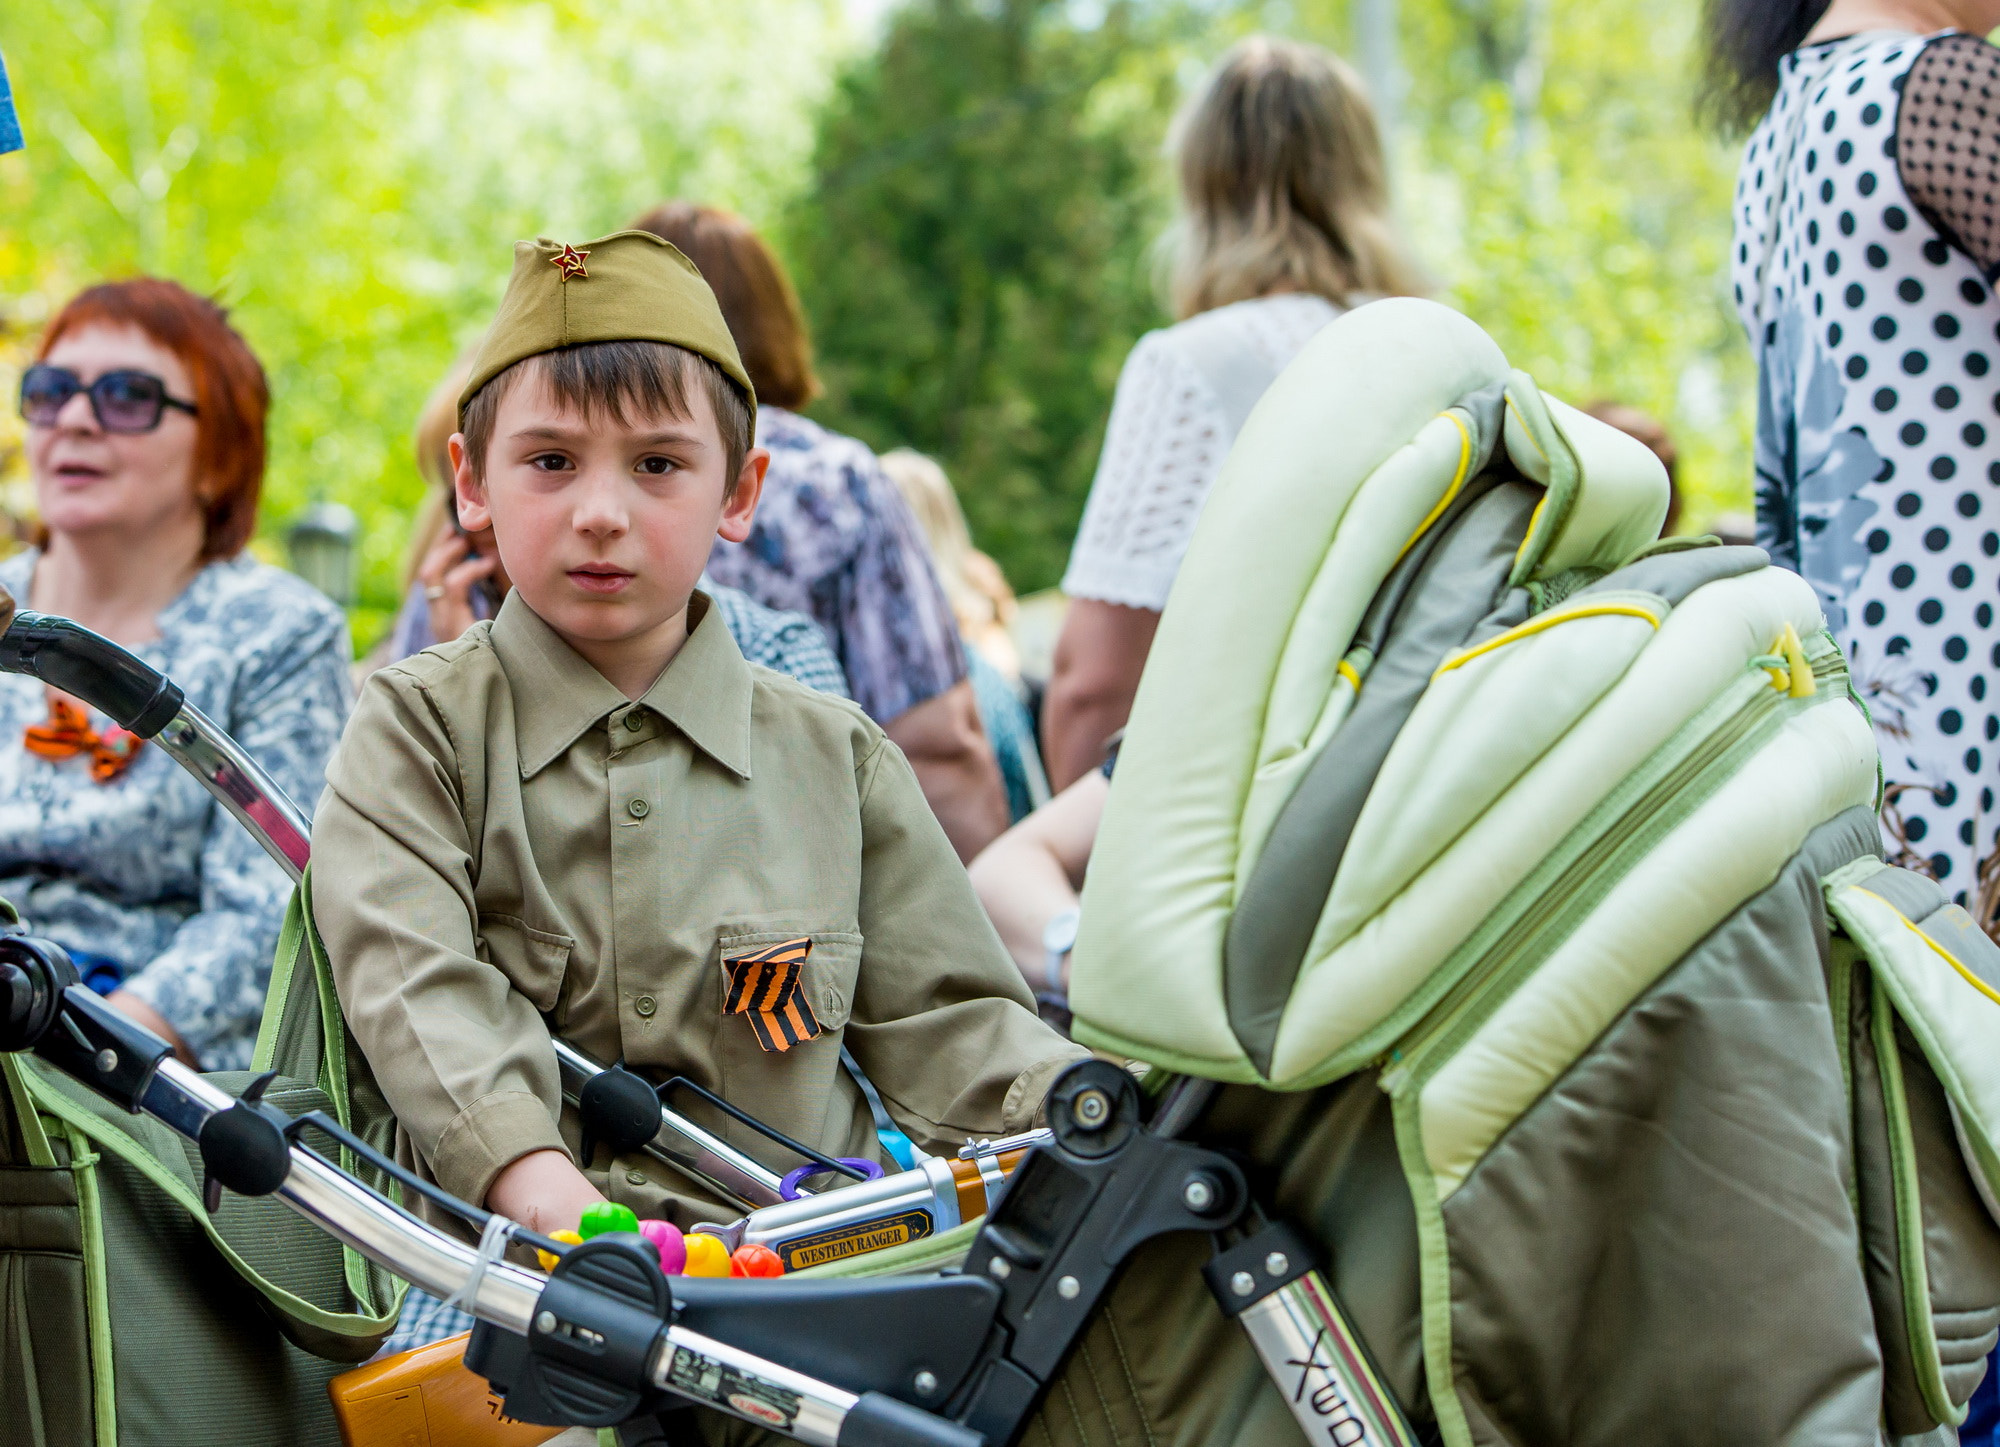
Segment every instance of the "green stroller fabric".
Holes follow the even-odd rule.
[[[1429,303],[1395,300],[1359,309],[1311,342],[1248,422],[1204,515],[1149,658],[1085,891],[1073,996],[1079,1038],[1163,1068],[1233,1083],[1201,1132],[1268,1165],[1279,1213],[1318,1229],[1334,1286],[1415,1423],[1449,1444],[1879,1443],[1956,1424],[2000,1329],[1999,1122],[2000,953],[1932,883],[1880,863],[1873,734],[1809,588],[1755,550],[1656,542],[1665,480],[1644,448],[1539,392],[1470,321]],[[1294,1440],[1273,1388],[1194,1281],[1191,1246],[1161,1244],[1134,1265],[1108,1305],[1088,1363],[1101,1371],[1113,1326],[1137,1362],[1119,1432],[1186,1444]],[[1103,1441],[1114,1413],[1091,1419],[1074,1362],[1040,1419],[1053,1442]],[[1200,1391],[1152,1371],[1167,1320],[1177,1369],[1200,1367]]]
[[[0,1423],[0,1440],[34,1447],[336,1447],[340,1440],[325,1388],[329,1377],[370,1356],[394,1327],[403,1287],[275,1200],[226,1194],[213,1218],[201,1206],[201,1164],[194,1146],[148,1117],[128,1115],[30,1056],[0,1056]],[[265,1097],[290,1114],[325,1109],[360,1127],[350,1103],[369,1094],[345,1075],[339,1016],[321,1013],[316,991],[288,988],[316,977],[310,965],[295,975],[288,963],[307,954],[308,927],[295,900],[282,939],[272,1007],[257,1065],[280,1073]],[[226,1092],[240,1093],[254,1075],[240,1071],[209,1077]]]
[[[2000,1331],[2000,953],[1931,882],[1881,863],[1873,734],[1809,588],[1754,549],[1657,539],[1666,481],[1644,448],[1539,392],[1469,320],[1427,302],[1389,301],[1356,310],[1311,342],[1246,424],[1203,516],[1150,655],[1089,873],[1073,976],[1078,1038],[1154,1067],[1228,1083],[1195,1135],[1255,1162],[1266,1207],[1319,1239],[1333,1289],[1422,1440],[1476,1447],[1640,1447],[1948,1441]],[[1157,1240],[1132,1260],[1026,1432],[1028,1443],[1237,1447],[1302,1441],[1286,1402],[1307,1380],[1273,1382],[1198,1277],[1205,1241]],[[851,1271],[934,1268],[944,1241],[849,1264]]]

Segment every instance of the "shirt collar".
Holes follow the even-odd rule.
[[[491,641],[513,692],[520,765],[523,778],[532,777],[567,750],[587,730],[628,705],[625,697],[527,605],[516,590],[508,595],[492,625]],[[749,779],[752,676],[719,611],[708,596],[698,591],[690,599],[688,638],[675,658],[634,706],[648,709],[676,727],[703,752],[741,778]]]

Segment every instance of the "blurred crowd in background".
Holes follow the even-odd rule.
[[[771,474],[750,539],[714,547],[707,582],[745,656],[857,702],[904,750],[975,883],[1024,971],[1059,1012],[1084,863],[1150,643],[1190,536],[1238,430],[1274,376],[1341,313],[1389,296],[1434,295],[1462,305],[1538,382],[1646,442],[1675,484],[1666,530],[1758,539],[1817,586],[1884,735],[1891,848],[1994,920],[2000,895],[1981,745],[2000,735],[1972,638],[1993,616],[1970,601],[2000,548],[1977,494],[1862,496],[1915,466],[1939,483],[1985,470],[1986,424],[1950,416],[1985,375],[1991,203],[1916,171],[1921,125],[1953,126],[1992,55],[1981,0],[1711,0],[1698,64],[1694,16],[1581,1],[1366,0],[1289,6],[916,0],[884,10],[765,0],[738,7],[303,5],[245,15],[233,26],[172,0],[107,21],[80,5],[60,25],[0,26],[16,75],[32,74],[26,156],[0,159],[0,232],[0,377],[23,401],[0,425],[0,505],[19,544],[0,576],[23,600],[164,653],[247,606],[238,648],[283,662],[337,655],[357,676],[491,618],[510,587],[490,538],[464,531],[450,502],[453,398],[512,235],[584,237],[631,225],[675,242],[711,281],[756,387]],[[1799,107],[1826,105],[1834,68],[1919,83],[1887,146],[1923,232],[1863,168],[1844,210],[1832,175],[1792,197],[1786,167],[1818,171]],[[188,856],[184,875],[150,880],[162,916],[121,945],[83,903],[78,950],[106,961],[110,988],[216,909],[207,875],[253,864]],[[46,893],[53,817],[108,843],[130,825],[4,751],[0,796],[32,798],[0,852]],[[131,748],[32,689],[19,697],[25,759],[89,758],[98,785],[131,763]],[[269,747],[300,755],[293,793],[308,801],[345,707],[336,689]],[[231,1002],[184,1005],[254,1017],[257,930],[234,947]],[[1893,295],[1827,288],[1856,229],[1848,253],[1900,280]],[[1845,167],[1887,110],[1857,101],[1833,162]],[[1936,359],[1958,382],[1857,387],[1872,366],[1920,377]],[[1245,30],[1273,20],[1297,35],[1343,38],[1359,66],[1308,40]],[[186,1045],[165,996],[126,1003]],[[1916,273],[1963,271],[1941,314]],[[1725,139],[1752,133],[1732,206]],[[1891,340],[1929,326],[1930,352]],[[1916,43],[1940,16],[1962,32]]]
[[[358,526],[349,613],[360,652],[379,644],[399,607],[411,520],[426,490],[408,446],[414,408],[498,300],[493,238],[601,235],[673,195],[745,216],[795,276],[825,390],[809,415],[883,453],[905,445],[938,459],[956,485],[975,538],[1025,598],[1060,582],[1095,467],[1120,366],[1139,335],[1172,319],[1161,278],[1175,192],[1162,156],[1173,112],[1229,43],[1259,29],[1329,46],[1362,73],[1380,114],[1396,209],[1433,293],[1476,316],[1518,363],[1565,397],[1615,396],[1664,420],[1680,441],[1690,529],[1748,509],[1752,373],[1725,285],[1734,148],[1690,124],[1700,27],[1695,9],[1570,0],[1292,0],[1285,4],[1173,0],[916,0],[893,6],[826,0],[414,4],[411,0],[231,5],[158,0],[142,9],[100,3],[0,10],[0,35],[34,145],[0,162],[0,219],[0,248],[0,386],[10,394],[37,335],[68,297],[99,277],[147,270],[226,302],[272,375],[271,466],[257,551],[284,562],[284,534],[317,502],[350,508]],[[0,414],[0,482],[15,512],[27,507],[18,418]],[[1022,642],[1051,638],[1031,602]]]

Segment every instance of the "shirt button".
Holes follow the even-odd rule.
[[[628,731],[637,732],[644,728],[644,717],[635,710],[625,715],[624,726]]]
[[[627,809],[629,814],[636,819],[643,819],[649,812],[649,805],[644,798],[634,798],[628,802]]]
[[[629,1184],[636,1186],[644,1186],[647,1182],[647,1178],[644,1173],[636,1170],[626,1171],[626,1179]]]
[[[656,1012],[657,1006],[655,998],[649,995],[640,995],[635,1002],[636,1012],[642,1017],[651,1018]]]

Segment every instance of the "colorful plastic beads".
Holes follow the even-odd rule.
[[[575,1231],[567,1230],[560,1230],[550,1233],[550,1239],[569,1245],[580,1245],[584,1238]],[[544,1272],[552,1272],[560,1259],[553,1253],[537,1249],[537,1258]]]
[[[730,1276],[742,1278],[770,1278],[784,1275],[783,1262],[772,1249],[762,1244],[748,1244],[735,1249],[730,1258]]]
[[[578,1229],[582,1239],[588,1240],[600,1235],[616,1232],[635,1233],[639,1230],[638,1217],[629,1206],[607,1201],[594,1203],[583,1211]]]
[[[680,1229],[671,1222],[659,1220],[640,1221],[637,1229],[639,1234],[657,1249],[662,1273],[671,1276],[684,1274],[688,1257],[687,1241]]]
[[[685,1255],[684,1274],[691,1277],[726,1277],[730,1275],[730,1259],[728,1250],[720,1238],[703,1233],[696,1233],[685,1236]]]

